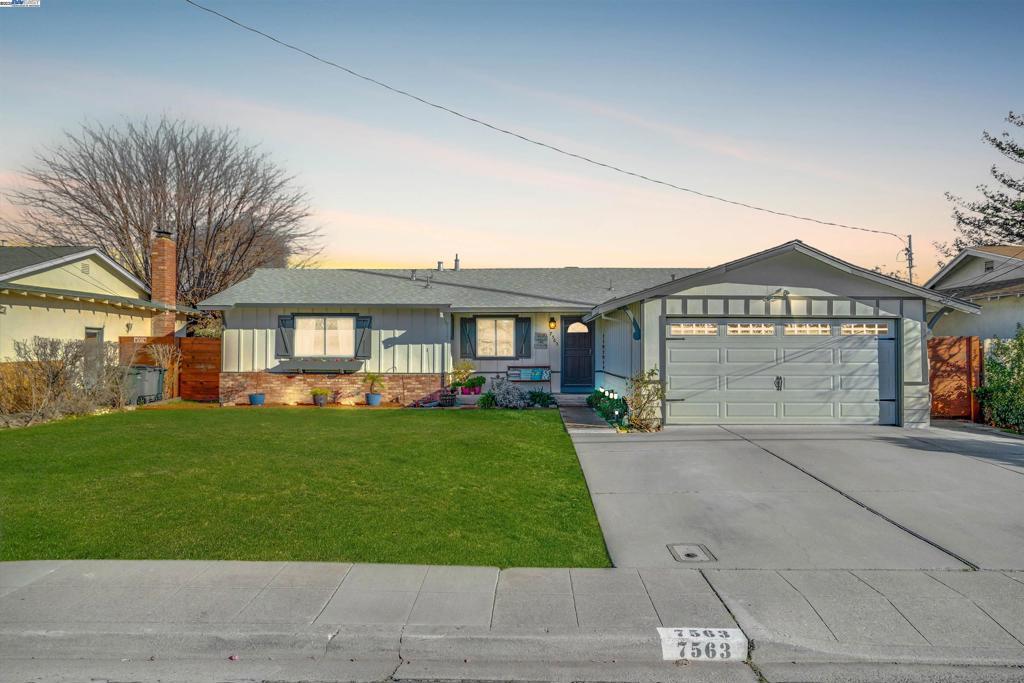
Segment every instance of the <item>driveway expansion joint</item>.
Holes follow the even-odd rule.
[[[979,566],[962,556],[922,535],[854,497],[804,468],[758,443],[748,438],[730,430],[726,426],[721,426],[722,429],[742,439],[820,483],[835,492],[892,525],[922,541],[960,562],[973,571],[979,570]]]

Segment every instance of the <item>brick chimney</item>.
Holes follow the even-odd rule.
[[[151,276],[151,297],[152,301],[170,306],[176,306],[177,279],[176,246],[169,230],[162,228],[156,230],[150,258]],[[172,311],[159,313],[153,318],[151,335],[156,336],[174,335],[176,314]]]

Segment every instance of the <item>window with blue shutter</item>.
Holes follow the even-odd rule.
[[[531,337],[532,325],[532,318],[516,318],[515,327],[515,345],[517,358],[529,358],[532,354],[532,341]]]
[[[358,316],[356,319],[356,331],[355,358],[364,359],[369,359],[372,354],[372,317],[368,316]]]
[[[460,357],[470,359],[476,358],[476,322],[474,318],[462,318],[460,321]]]
[[[289,358],[293,355],[295,322],[293,315],[280,315],[278,317],[275,341],[275,358]]]

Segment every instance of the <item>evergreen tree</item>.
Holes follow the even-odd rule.
[[[994,186],[983,184],[976,187],[982,198],[970,200],[949,193],[945,196],[954,204],[955,236],[952,243],[935,243],[940,252],[949,257],[968,247],[990,244],[1024,244],[1024,145],[1016,141],[1007,130],[997,137],[985,131],[982,139],[1018,167],[1022,174],[1014,175],[1014,166],[1008,171],[1004,171],[994,164],[989,172],[998,184]],[[1019,128],[1024,128],[1024,116],[1011,111],[1005,119],[1008,123]]]

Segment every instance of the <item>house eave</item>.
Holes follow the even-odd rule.
[[[944,297],[934,291],[856,266],[795,240],[752,255],[694,273],[633,294],[607,301],[593,308],[588,316],[588,321],[606,312],[637,302],[664,296],[683,288],[696,286],[704,281],[722,276],[731,271],[743,267],[790,252],[795,251],[816,259],[846,273],[913,294],[922,299],[933,301],[969,313],[977,313],[980,309],[972,304],[952,297]]]
[[[7,282],[0,282],[0,294],[7,295],[17,295],[58,302],[96,304],[125,309],[147,311],[155,313],[170,312],[189,314],[198,314],[202,311],[183,305],[171,306],[148,300],[87,292],[30,286]]]

